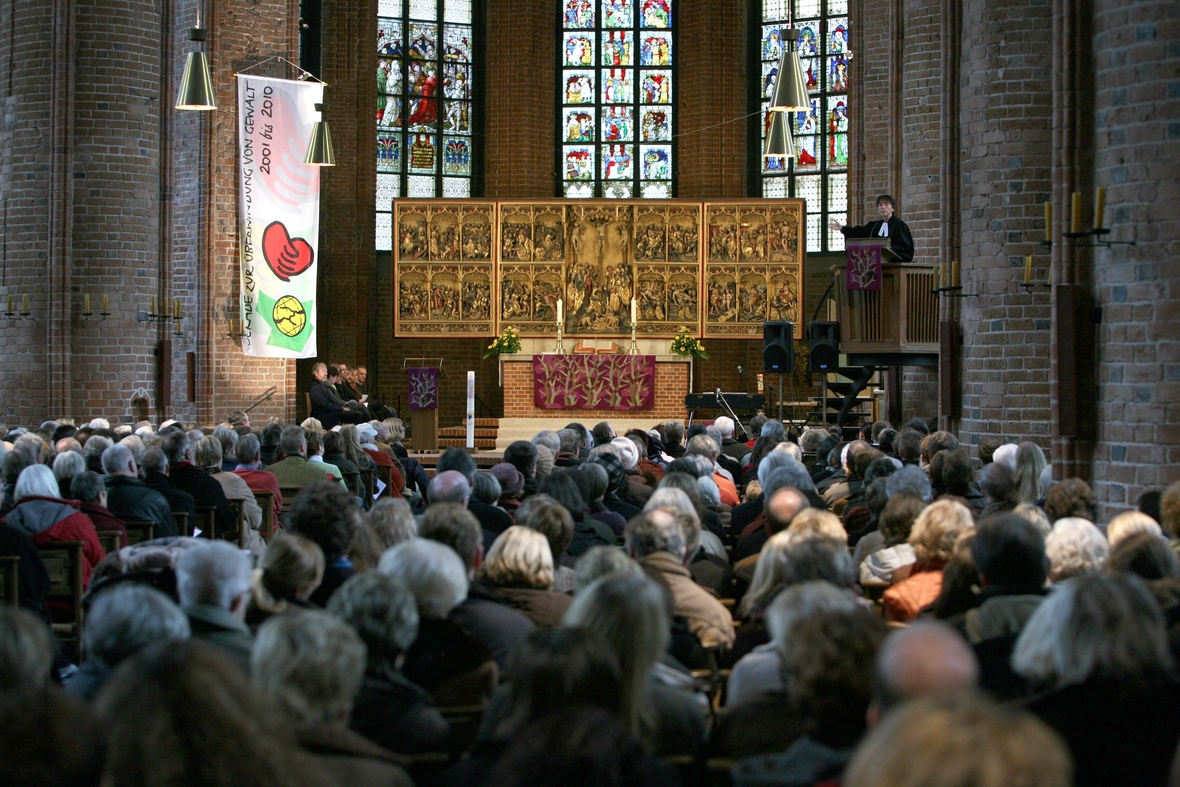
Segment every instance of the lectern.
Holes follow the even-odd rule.
[[[446,378],[442,358],[408,358],[403,361],[403,371],[406,375],[409,394],[408,400],[411,417],[412,444],[415,451],[430,451],[438,449],[438,419],[439,381]]]

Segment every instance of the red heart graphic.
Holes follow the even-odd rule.
[[[268,225],[263,234],[263,255],[272,272],[282,281],[287,282],[294,276],[298,276],[309,268],[314,260],[314,251],[306,240],[300,238],[292,239],[282,222],[276,221]]]

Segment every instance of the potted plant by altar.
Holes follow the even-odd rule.
[[[500,335],[489,344],[483,355],[484,359],[503,354],[514,354],[520,351],[522,347],[521,339],[518,331],[515,327],[507,326],[501,331]]]

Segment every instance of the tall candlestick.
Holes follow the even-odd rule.
[[[948,263],[944,262],[940,264],[939,279],[939,288],[941,289],[949,286],[948,268]]]
[[[28,294],[22,294],[22,305],[21,314],[29,314],[28,301]]]
[[[181,319],[182,315],[182,301],[180,298],[176,298],[174,304],[174,315],[177,320]]]
[[[151,316],[156,316],[158,311],[158,296],[152,296],[151,305]]]
[[[562,299],[557,299],[557,322],[559,325],[563,324],[563,303]]]
[[[105,314],[109,313],[109,295],[105,294],[102,297],[102,313]]]
[[[1032,284],[1032,263],[1033,259],[1032,256],[1025,256],[1024,279],[1024,284]]]
[[[631,323],[632,325],[636,324],[637,320],[637,310],[636,299],[632,298],[631,301]]]
[[[956,288],[961,286],[960,275],[960,265],[958,260],[954,260],[951,265],[952,267],[951,286]]]
[[[1052,241],[1052,205],[1051,201],[1047,201],[1044,203],[1045,225],[1045,241]]]
[[[1105,205],[1106,192],[1104,187],[1098,187],[1096,190],[1095,203],[1094,228],[1099,229],[1103,228],[1103,216]]]
[[[1081,203],[1081,192],[1073,192],[1071,196],[1071,233],[1082,233]]]
[[[91,314],[90,301],[90,295],[85,293],[84,298],[84,307],[83,314]]]
[[[6,314],[13,314],[13,295],[8,293],[7,298],[7,305]]]

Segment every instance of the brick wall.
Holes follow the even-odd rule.
[[[1142,492],[1180,480],[1180,263],[1177,256],[1180,225],[1180,191],[1175,174],[1180,151],[1180,46],[1180,21],[1171,2],[1151,2],[1132,4],[1101,0],[1094,5],[1095,91],[1095,124],[1094,183],[1107,189],[1106,223],[1114,240],[1135,240],[1137,244],[1093,251],[1095,289],[1103,315],[1099,331],[1099,442],[1094,459],[1094,485],[1105,517],[1134,506]]]
[[[1047,291],[1022,291],[1024,255],[1033,255],[1043,282],[1048,260],[1038,242],[1043,236],[1042,203],[1049,197],[1051,164],[1050,135],[1052,96],[1049,86],[1051,23],[1048,5],[1017,6],[986,0],[969,0],[963,4],[963,36],[961,128],[961,172],[962,279],[965,292],[978,294],[962,300],[962,417],[959,439],[974,445],[984,433],[1015,441],[1032,439],[1048,450],[1050,433],[1049,388],[1049,334],[1051,313]]]
[[[503,364],[503,386],[504,394],[503,413],[505,418],[553,418],[588,419],[601,418],[605,411],[588,409],[545,409],[534,406],[534,385],[533,362],[530,356],[519,360],[506,360]],[[684,395],[689,392],[689,364],[682,362],[657,362],[655,378],[655,396],[653,408],[645,410],[625,411],[611,411],[621,416],[648,417],[655,419],[685,418]]]

